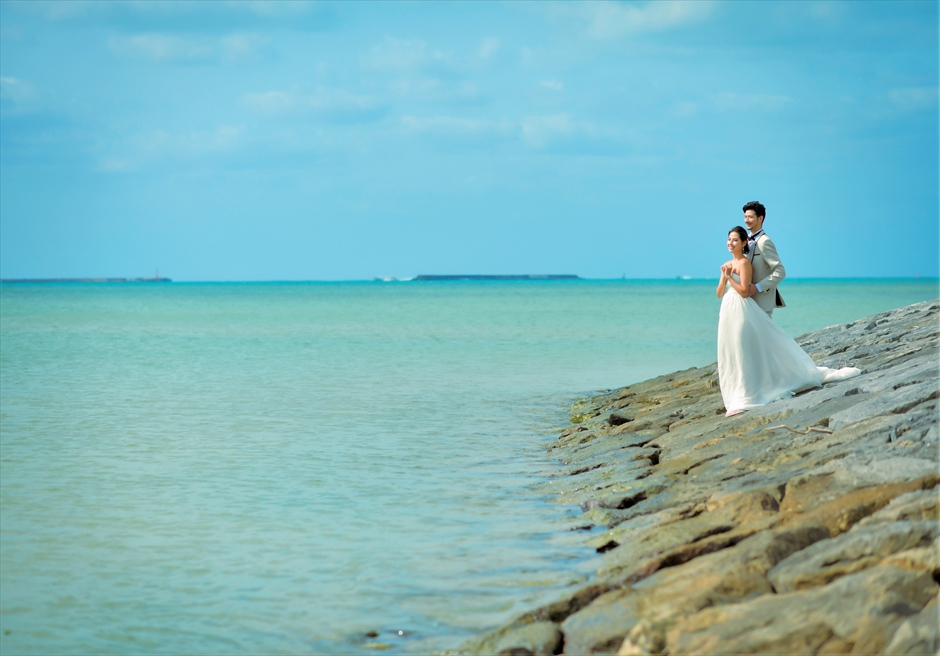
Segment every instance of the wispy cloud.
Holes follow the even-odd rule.
[[[213,31],[219,27],[230,29],[233,25],[256,26],[261,21],[299,28],[307,18],[321,19],[331,11],[326,4],[315,0],[216,0],[212,2],[201,0],[127,0],[120,2],[97,0],[8,0],[7,4],[20,12],[32,14],[53,22],[88,21],[118,26],[139,25],[143,22],[162,25],[185,24],[189,21],[203,22],[205,31]]]
[[[431,67],[440,68],[441,65],[452,66],[454,62],[453,56],[445,51],[431,47],[426,42],[418,40],[408,40],[386,37],[383,41],[369,50],[363,58],[363,65],[366,69],[385,72],[401,72],[421,70]]]
[[[242,125],[219,125],[215,129],[202,131],[174,132],[166,130],[157,130],[128,135],[124,135],[119,139],[111,139],[98,145],[97,169],[104,172],[121,173],[140,169],[152,162],[164,159],[197,159],[209,156],[226,156],[237,152],[246,142],[246,128]]]
[[[499,39],[492,37],[483,38],[476,48],[460,51],[436,47],[423,40],[401,39],[386,35],[383,41],[370,48],[361,58],[362,68],[368,71],[399,74],[429,74],[446,77],[464,77],[476,71],[490,67],[497,58],[502,46]]]
[[[508,125],[495,123],[491,121],[479,119],[447,116],[421,117],[407,115],[401,117],[400,121],[402,126],[412,133],[433,134],[457,134],[471,136],[477,136],[489,133],[493,134],[498,133],[509,134],[510,130]]]
[[[526,117],[522,120],[520,128],[521,138],[527,145],[538,148],[542,147],[559,138],[566,138],[572,136],[577,128],[568,114],[558,114],[557,115],[531,116]]]
[[[930,109],[936,109],[938,105],[938,98],[940,98],[940,90],[936,87],[906,87],[891,89],[888,93],[888,99],[895,107],[903,112],[912,112]]]
[[[156,62],[190,63],[197,62],[206,62],[217,58],[217,53],[211,45],[201,40],[165,34],[140,34],[131,36],[113,36],[109,38],[108,45],[111,52],[119,56],[144,58]]]
[[[744,112],[755,111],[777,111],[794,104],[795,99],[782,95],[760,94],[742,94],[729,92],[716,94],[709,97],[714,108],[720,111],[740,111]]]
[[[480,45],[477,51],[477,54],[480,59],[485,61],[492,60],[499,51],[501,47],[500,39],[495,38],[485,38]]]
[[[271,90],[262,92],[245,94],[241,99],[241,104],[254,113],[271,118],[294,116],[315,115],[332,122],[342,123],[365,122],[377,120],[386,115],[388,111],[387,104],[380,99],[370,95],[357,94],[338,89],[321,89],[311,92],[294,89],[288,90]]]
[[[159,63],[187,64],[216,62],[239,63],[258,61],[263,58],[270,45],[270,37],[249,32],[237,32],[223,36],[199,36],[158,33],[146,33],[122,36],[111,36],[108,41],[109,50],[116,56],[144,59]]]
[[[17,113],[27,111],[36,104],[39,98],[39,94],[34,85],[30,83],[15,77],[0,77],[0,107],[6,112],[12,112]]]
[[[658,0],[639,3],[626,3],[606,0],[602,1],[556,5],[556,11],[571,17],[585,25],[588,35],[593,38],[604,40],[618,39],[636,34],[662,32],[699,22],[710,16],[716,4],[711,0]]]
[[[251,33],[240,32],[231,34],[220,39],[220,51],[224,61],[238,63],[255,62],[263,59],[270,47],[270,36]]]

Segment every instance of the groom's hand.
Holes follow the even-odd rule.
[[[759,293],[759,292],[755,284],[750,284],[749,289],[748,297],[752,297]]]

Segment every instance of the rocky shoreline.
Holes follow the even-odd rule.
[[[797,340],[819,365],[861,367],[861,375],[726,419],[714,366],[689,369],[579,401],[571,409],[572,424],[549,448],[565,469],[550,485],[559,502],[581,506],[586,541],[600,554],[600,569],[590,582],[559,601],[531,611],[499,629],[464,643],[459,653],[521,656],[533,654],[936,654],[940,648],[940,432],[937,425],[940,400],[940,301],[929,301],[807,334]]]

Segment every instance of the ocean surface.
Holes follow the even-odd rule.
[[[545,448],[567,422],[566,408],[578,397],[676,370],[714,363],[718,306],[713,281],[616,281],[83,284],[0,284],[0,653],[13,654],[262,654],[433,653],[457,647],[462,640],[561,595],[590,576],[593,561],[575,527],[577,512],[536,491],[559,469]],[[939,296],[937,280],[787,280],[781,288],[789,306],[774,317],[792,336]]]

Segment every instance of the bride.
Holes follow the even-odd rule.
[[[801,391],[820,386],[824,383],[852,377],[862,373],[856,368],[830,369],[816,366],[812,360],[786,332],[778,326],[748,294],[752,278],[752,266],[747,256],[748,250],[747,233],[743,227],[737,226],[728,233],[727,247],[733,258],[721,266],[721,277],[715,294],[722,300],[719,316],[717,352],[719,385],[728,416],[790,396]]]

